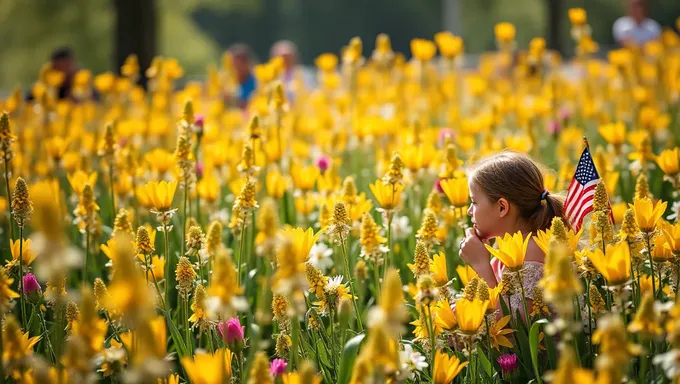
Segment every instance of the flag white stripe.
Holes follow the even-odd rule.
[[[575,219],[589,202],[589,197],[591,201],[594,194],[595,187],[585,188],[584,190],[574,206],[573,206],[571,211],[568,214],[570,220]]]
[[[577,183],[577,185],[571,190],[567,197],[566,202],[565,212],[568,214],[571,212],[572,208],[576,203],[579,199],[574,197],[579,196],[580,196],[581,192],[584,187],[581,184]]]
[[[566,210],[567,215],[570,216],[576,208],[578,206],[583,204],[581,202],[586,192],[592,188],[593,190],[599,181],[599,179],[591,181],[584,185],[579,185],[578,193],[576,198],[571,198],[568,203]]]
[[[574,216],[574,219],[581,217],[583,214],[582,212],[589,207],[593,205],[592,200],[593,200],[593,196],[595,192],[593,187],[593,189],[585,193],[581,200],[580,209],[574,213],[578,213]]]

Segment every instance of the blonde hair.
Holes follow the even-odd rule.
[[[564,200],[562,196],[554,195],[545,189],[543,176],[538,165],[528,157],[518,153],[505,151],[482,160],[472,165],[468,170],[470,181],[487,194],[492,203],[504,198],[519,208],[521,218],[527,222],[532,231],[545,230],[551,226],[551,222],[554,217],[560,217],[567,228],[572,228],[565,218],[563,208]]]

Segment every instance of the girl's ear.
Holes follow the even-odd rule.
[[[498,201],[499,211],[499,215],[501,218],[506,216],[509,212],[510,205],[506,198],[501,197]]]

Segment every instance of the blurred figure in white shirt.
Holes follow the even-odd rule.
[[[281,78],[288,100],[292,101],[296,95],[300,92],[302,87],[309,89],[313,87],[313,74],[301,65],[298,65],[298,58],[299,58],[297,46],[291,40],[280,40],[274,44],[270,50],[270,58],[281,57],[283,61],[283,72]]]
[[[628,15],[620,18],[613,24],[613,35],[617,43],[622,46],[632,45],[641,46],[648,42],[659,38],[661,31],[660,25],[655,21],[648,17],[648,4],[647,0],[627,0],[627,11]]]

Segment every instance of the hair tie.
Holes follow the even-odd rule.
[[[549,192],[546,188],[541,195],[540,200],[541,198],[541,202],[542,200],[546,200],[546,199],[549,194]]]

